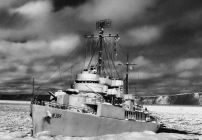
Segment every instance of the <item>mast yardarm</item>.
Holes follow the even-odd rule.
[[[98,57],[98,61],[97,72],[100,76],[102,74],[103,60],[103,44],[104,38],[111,37],[112,37],[116,40],[119,39],[119,35],[117,34],[118,35],[114,35],[108,34],[110,35],[104,35],[104,29],[106,28],[110,28],[111,26],[111,20],[107,19],[103,20],[101,20],[97,22],[96,23],[96,27],[99,31],[99,36],[89,35],[84,36],[87,38],[98,38],[99,40],[98,39],[99,46]]]

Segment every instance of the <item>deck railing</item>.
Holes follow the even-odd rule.
[[[145,121],[149,121],[148,118],[149,118],[149,114],[144,112],[145,111],[125,111],[125,118],[130,120]]]

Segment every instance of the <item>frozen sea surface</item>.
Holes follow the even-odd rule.
[[[185,131],[193,133],[197,133],[202,134],[202,107],[198,106],[146,106],[148,109],[149,110],[153,112],[166,127],[179,130]]]
[[[0,104],[0,140],[168,140],[191,139],[198,139],[202,140],[202,136],[196,135],[188,135],[173,133],[155,133],[148,131],[143,132],[139,132],[123,133],[115,135],[107,135],[96,137],[64,137],[59,135],[55,137],[50,137],[49,132],[43,132],[39,133],[34,137],[30,137],[30,131],[32,127],[31,123],[31,119],[29,115],[29,105],[23,104],[7,104],[3,103],[5,104]],[[157,116],[158,116],[161,121],[166,124],[167,127],[193,132],[202,134],[202,107],[174,106],[147,106],[147,108],[153,112]]]

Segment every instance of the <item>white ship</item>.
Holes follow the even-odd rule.
[[[108,75],[104,74],[103,69],[105,60],[103,58],[105,38],[112,38],[116,39],[120,36],[116,35],[104,35],[104,28],[108,27],[112,23],[106,20],[104,20],[97,22],[97,27],[99,30],[99,36],[85,36],[92,38],[97,38],[97,46],[98,50],[97,55],[98,58],[96,66],[92,66],[90,62],[88,67],[80,73],[76,75],[73,88],[64,91],[60,90],[54,93],[50,92],[51,98],[49,102],[46,102],[39,99],[33,99],[31,106],[31,113],[33,125],[33,133],[35,134],[42,131],[50,131],[50,135],[77,136],[98,136],[108,134],[118,134],[124,132],[134,132],[151,131],[155,132],[159,129],[160,125],[157,121],[157,119],[150,114],[148,110],[143,108],[141,104],[140,106],[134,93],[128,94],[128,70],[129,62],[126,63],[127,68],[126,77],[126,82],[116,77],[109,77]]]

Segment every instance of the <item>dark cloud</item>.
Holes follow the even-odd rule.
[[[21,15],[16,13],[13,14],[11,13],[6,9],[0,9],[0,28],[7,29],[21,29],[25,28],[25,25],[26,27],[28,21]]]
[[[153,15],[155,12],[155,15],[150,17],[154,18],[156,23],[168,22],[168,23],[173,21],[178,20],[183,16],[190,12],[197,11],[195,10],[201,9],[201,6],[202,2],[199,0],[192,1],[190,0],[182,0],[174,1],[170,0],[164,1],[158,0],[155,6],[151,10]],[[154,21],[153,19],[152,21]]]
[[[31,92],[30,88],[32,84],[31,83],[31,77],[22,77],[20,78],[14,79],[6,81],[2,84],[1,83],[0,89],[0,93],[7,94],[13,94],[11,93],[20,94],[28,94],[26,93],[30,94]]]
[[[179,0],[175,1],[171,0],[164,1],[160,0],[149,0],[145,1],[139,0],[128,0],[124,1],[120,0],[99,0],[95,1],[89,0],[52,0],[48,1],[38,0],[22,0],[18,1],[11,0],[0,3],[0,58],[3,62],[0,66],[1,76],[0,82],[4,85],[0,89],[5,90],[5,84],[9,89],[16,87],[15,89],[27,91],[30,87],[22,81],[28,82],[32,76],[36,77],[38,83],[43,85],[40,89],[50,89],[63,88],[71,83],[71,80],[67,80],[68,78],[72,79],[72,72],[76,73],[79,69],[85,65],[83,61],[89,59],[85,54],[86,48],[89,44],[82,40],[84,34],[90,34],[95,33],[95,22],[101,19],[108,18],[112,19],[112,28],[108,29],[113,33],[120,33],[120,44],[117,49],[121,54],[117,56],[123,64],[126,59],[124,55],[130,52],[130,61],[138,64],[130,72],[130,86],[132,91],[136,91],[140,94],[164,94],[184,92],[186,91],[191,92],[202,90],[200,87],[201,83],[202,60],[201,56],[202,52],[202,32],[201,28],[202,20],[202,0],[197,0],[193,1],[189,0]],[[58,71],[63,72],[62,76],[66,78],[61,79],[61,75]],[[124,69],[119,68],[123,73]]]
[[[88,1],[90,0],[52,0],[54,8],[54,11],[58,11],[66,7],[73,7],[74,8],[79,6],[82,5]]]

